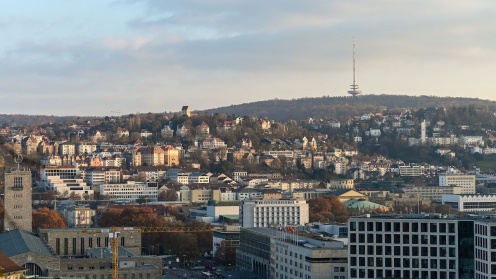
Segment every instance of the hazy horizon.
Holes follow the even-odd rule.
[[[0,43],[0,114],[106,116],[118,110],[122,113],[179,111],[182,105],[188,105],[195,111],[266,100],[329,96],[345,96],[352,82],[352,42],[356,38],[357,83],[364,94],[423,95],[465,97],[496,100],[491,74],[496,70],[496,61],[493,56],[496,2],[479,0],[467,2],[431,1],[314,1],[310,2],[264,1],[97,0],[79,1],[45,0],[30,2],[22,1],[4,2],[0,13],[0,29],[3,39]]]

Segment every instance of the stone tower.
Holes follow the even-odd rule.
[[[4,202],[4,231],[16,229],[20,229],[31,232],[32,230],[32,178],[31,171],[18,168],[5,173]]]

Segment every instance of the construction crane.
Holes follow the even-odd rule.
[[[118,239],[120,232],[116,230],[118,229],[116,228],[112,228],[112,232],[109,233],[109,238],[111,239],[112,255],[112,277],[113,279],[117,279],[119,278],[118,271],[119,271],[118,264]]]
[[[173,233],[188,232],[192,233],[207,232],[213,232],[214,230],[213,228],[191,227],[134,227],[133,229],[139,230],[142,233]],[[109,238],[111,239],[112,259],[112,279],[119,279],[118,253],[118,238],[120,234],[118,227],[113,227],[109,233]]]

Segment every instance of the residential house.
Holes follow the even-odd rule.
[[[123,128],[120,128],[120,126],[117,130],[117,136],[121,138],[122,137],[129,137],[129,131],[127,129]]]
[[[140,137],[143,138],[148,138],[152,137],[153,133],[150,132],[145,129],[142,129],[140,133]]]
[[[236,123],[231,121],[221,121],[217,126],[217,131],[220,132],[226,132],[232,130],[236,127]]]
[[[202,135],[208,135],[210,132],[210,128],[208,124],[203,121],[198,128],[199,134]]]
[[[75,155],[76,153],[76,148],[75,144],[65,142],[61,144],[60,144],[58,148],[58,151],[59,155],[64,156],[71,155]]]
[[[188,128],[184,125],[179,124],[177,127],[176,131],[176,135],[180,137],[184,137],[190,134],[190,129]]]
[[[269,119],[265,118],[259,118],[259,124],[262,130],[269,130],[271,127],[271,123]]]
[[[207,137],[202,143],[202,148],[207,149],[214,149],[223,148],[227,148],[227,146],[223,140],[219,138],[213,137]]]
[[[165,125],[163,129],[161,131],[161,136],[164,138],[172,138],[174,133],[174,130],[171,129],[169,125]]]

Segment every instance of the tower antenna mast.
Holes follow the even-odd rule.
[[[352,84],[350,89],[348,92],[348,94],[352,95],[352,97],[356,97],[356,96],[361,94],[361,90],[358,89],[358,85],[356,83],[356,77],[355,52],[355,37],[353,37],[353,84]]]

